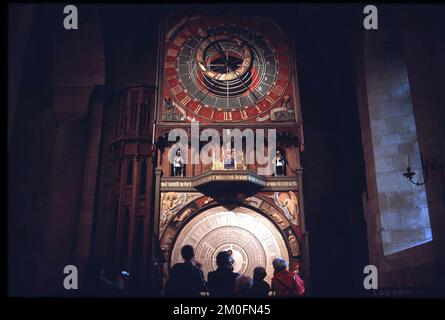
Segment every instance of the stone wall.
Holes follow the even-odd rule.
[[[415,121],[412,107],[409,82],[399,36],[396,32],[388,23],[381,32],[375,33],[365,33],[365,62],[364,69],[366,80],[367,98],[377,186],[379,209],[384,251],[385,255],[406,249],[431,239],[431,234],[425,190],[423,186],[413,186],[401,175],[408,165],[408,159],[413,170],[417,171],[421,168]]]
[[[9,112],[14,113],[14,117],[9,119],[10,133],[10,140],[8,146],[8,287],[10,295],[33,295],[35,291],[36,270],[33,268],[41,258],[42,237],[46,213],[49,184],[48,177],[52,159],[52,152],[55,138],[56,124],[51,107],[51,94],[49,89],[51,82],[50,65],[52,57],[51,52],[51,31],[52,24],[48,22],[46,13],[39,7],[33,8],[33,14],[28,21],[22,20],[23,23],[29,23],[28,35],[24,34],[23,29],[17,26],[25,8],[23,7],[17,12],[10,11],[9,19],[11,28],[9,31],[11,56],[15,57],[14,61],[10,66],[9,99],[10,107]],[[21,43],[20,48],[15,47],[12,43]]]
[[[357,87],[367,181],[367,190],[363,197],[367,224],[370,262],[379,268],[379,286],[384,287],[433,287],[439,273],[433,267],[438,256],[434,252],[436,236],[432,233],[431,208],[437,205],[429,200],[429,186],[414,186],[402,174],[408,165],[408,155],[411,168],[417,173],[414,179],[422,181],[420,151],[426,160],[424,151],[420,146],[421,137],[426,137],[425,129],[415,107],[415,102],[420,102],[413,93],[418,92],[419,81],[414,81],[408,67],[416,68],[429,59],[424,51],[418,55],[416,61],[410,59],[410,65],[408,66],[408,57],[404,50],[406,38],[415,43],[420,39],[429,37],[426,33],[419,32],[416,36],[403,37],[400,18],[401,12],[390,7],[380,6],[380,28],[378,32],[364,31],[362,49],[359,53],[359,61],[357,71]],[[434,54],[436,48],[432,48],[430,54]],[[433,148],[438,147],[437,141]]]
[[[423,155],[425,160],[433,159],[445,166],[445,92],[444,88],[445,78],[445,63],[443,56],[445,49],[445,42],[443,38],[445,7],[432,5],[425,5],[409,8],[401,14],[400,23],[408,73],[410,83],[413,108],[418,134],[419,148]],[[427,197],[432,234],[435,260],[435,271],[437,284],[441,289],[444,295],[445,280],[445,170],[442,166],[442,170],[430,171],[429,178],[425,186]]]

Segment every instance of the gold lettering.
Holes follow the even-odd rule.
[[[183,46],[182,45],[185,41],[186,40],[178,36],[173,42],[173,44],[179,47]]]
[[[285,88],[281,86],[279,86],[277,85],[271,92],[275,94],[276,95],[281,96],[282,92],[283,93]]]
[[[169,50],[168,48],[167,55],[167,56],[174,57],[176,57],[178,53],[178,50],[170,48]]]
[[[269,96],[265,96],[267,97],[265,98],[270,104],[274,104],[275,101]]]
[[[179,84],[175,86],[176,87],[171,88],[171,92],[175,95],[176,95],[183,91],[183,89]]]
[[[191,98],[189,96],[185,96],[181,101],[181,104],[185,106],[186,105],[191,101]]]
[[[175,68],[175,62],[166,62],[165,64],[165,68]]]
[[[224,112],[224,120],[232,120],[232,112]]]

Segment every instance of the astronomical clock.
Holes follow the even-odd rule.
[[[154,132],[156,163],[154,186],[154,232],[159,249],[170,266],[181,261],[180,250],[185,243],[194,246],[197,260],[203,265],[205,275],[216,268],[215,257],[221,250],[230,250],[235,260],[234,270],[251,277],[255,266],[264,266],[268,273],[266,280],[270,281],[273,272],[272,261],[275,257],[283,257],[290,262],[290,269],[300,273],[310,288],[310,275],[307,234],[305,226],[300,157],[304,144],[294,47],[288,36],[292,29],[291,22],[276,21],[258,16],[213,15],[191,16],[174,15],[165,17],[162,28],[158,64],[158,88]],[[277,155],[273,159],[276,165],[273,169],[259,173],[259,164],[245,162],[246,154],[236,155],[222,152],[220,158],[214,158],[212,163],[186,163],[184,154],[171,155],[174,142],[169,141],[168,136],[172,129],[181,128],[191,135],[191,123],[199,123],[201,131],[209,127],[216,130],[251,129],[275,130]],[[190,149],[203,147],[192,146],[189,139]],[[266,140],[266,150],[270,143]]]
[[[283,32],[278,26],[269,21],[260,18],[246,19],[242,17],[211,17],[207,16],[181,20],[166,33],[162,75],[164,104],[163,112],[165,121],[185,119],[189,121],[195,120],[203,123],[240,122],[263,122],[269,120],[294,120],[298,98],[293,94],[296,83],[292,81],[293,67],[289,45]]]

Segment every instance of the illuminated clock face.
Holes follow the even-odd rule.
[[[257,25],[244,25],[242,21],[230,19],[198,19],[182,24],[171,36],[166,49],[165,74],[170,94],[174,99],[175,103],[196,117],[217,121],[242,121],[257,117],[278,104],[285,94],[289,83],[289,61],[287,51],[279,34],[273,25],[268,25],[263,21],[257,21]]]

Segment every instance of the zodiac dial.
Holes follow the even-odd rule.
[[[280,33],[273,24],[254,20],[249,26],[246,22],[229,19],[225,19],[223,24],[216,19],[197,18],[179,25],[169,36],[166,49],[166,58],[164,64],[164,74],[169,90],[168,94],[174,98],[174,102],[192,118],[202,118],[214,121],[242,121],[257,117],[269,110],[281,100],[289,85],[290,74],[289,61],[286,45],[284,40],[280,38]]]

